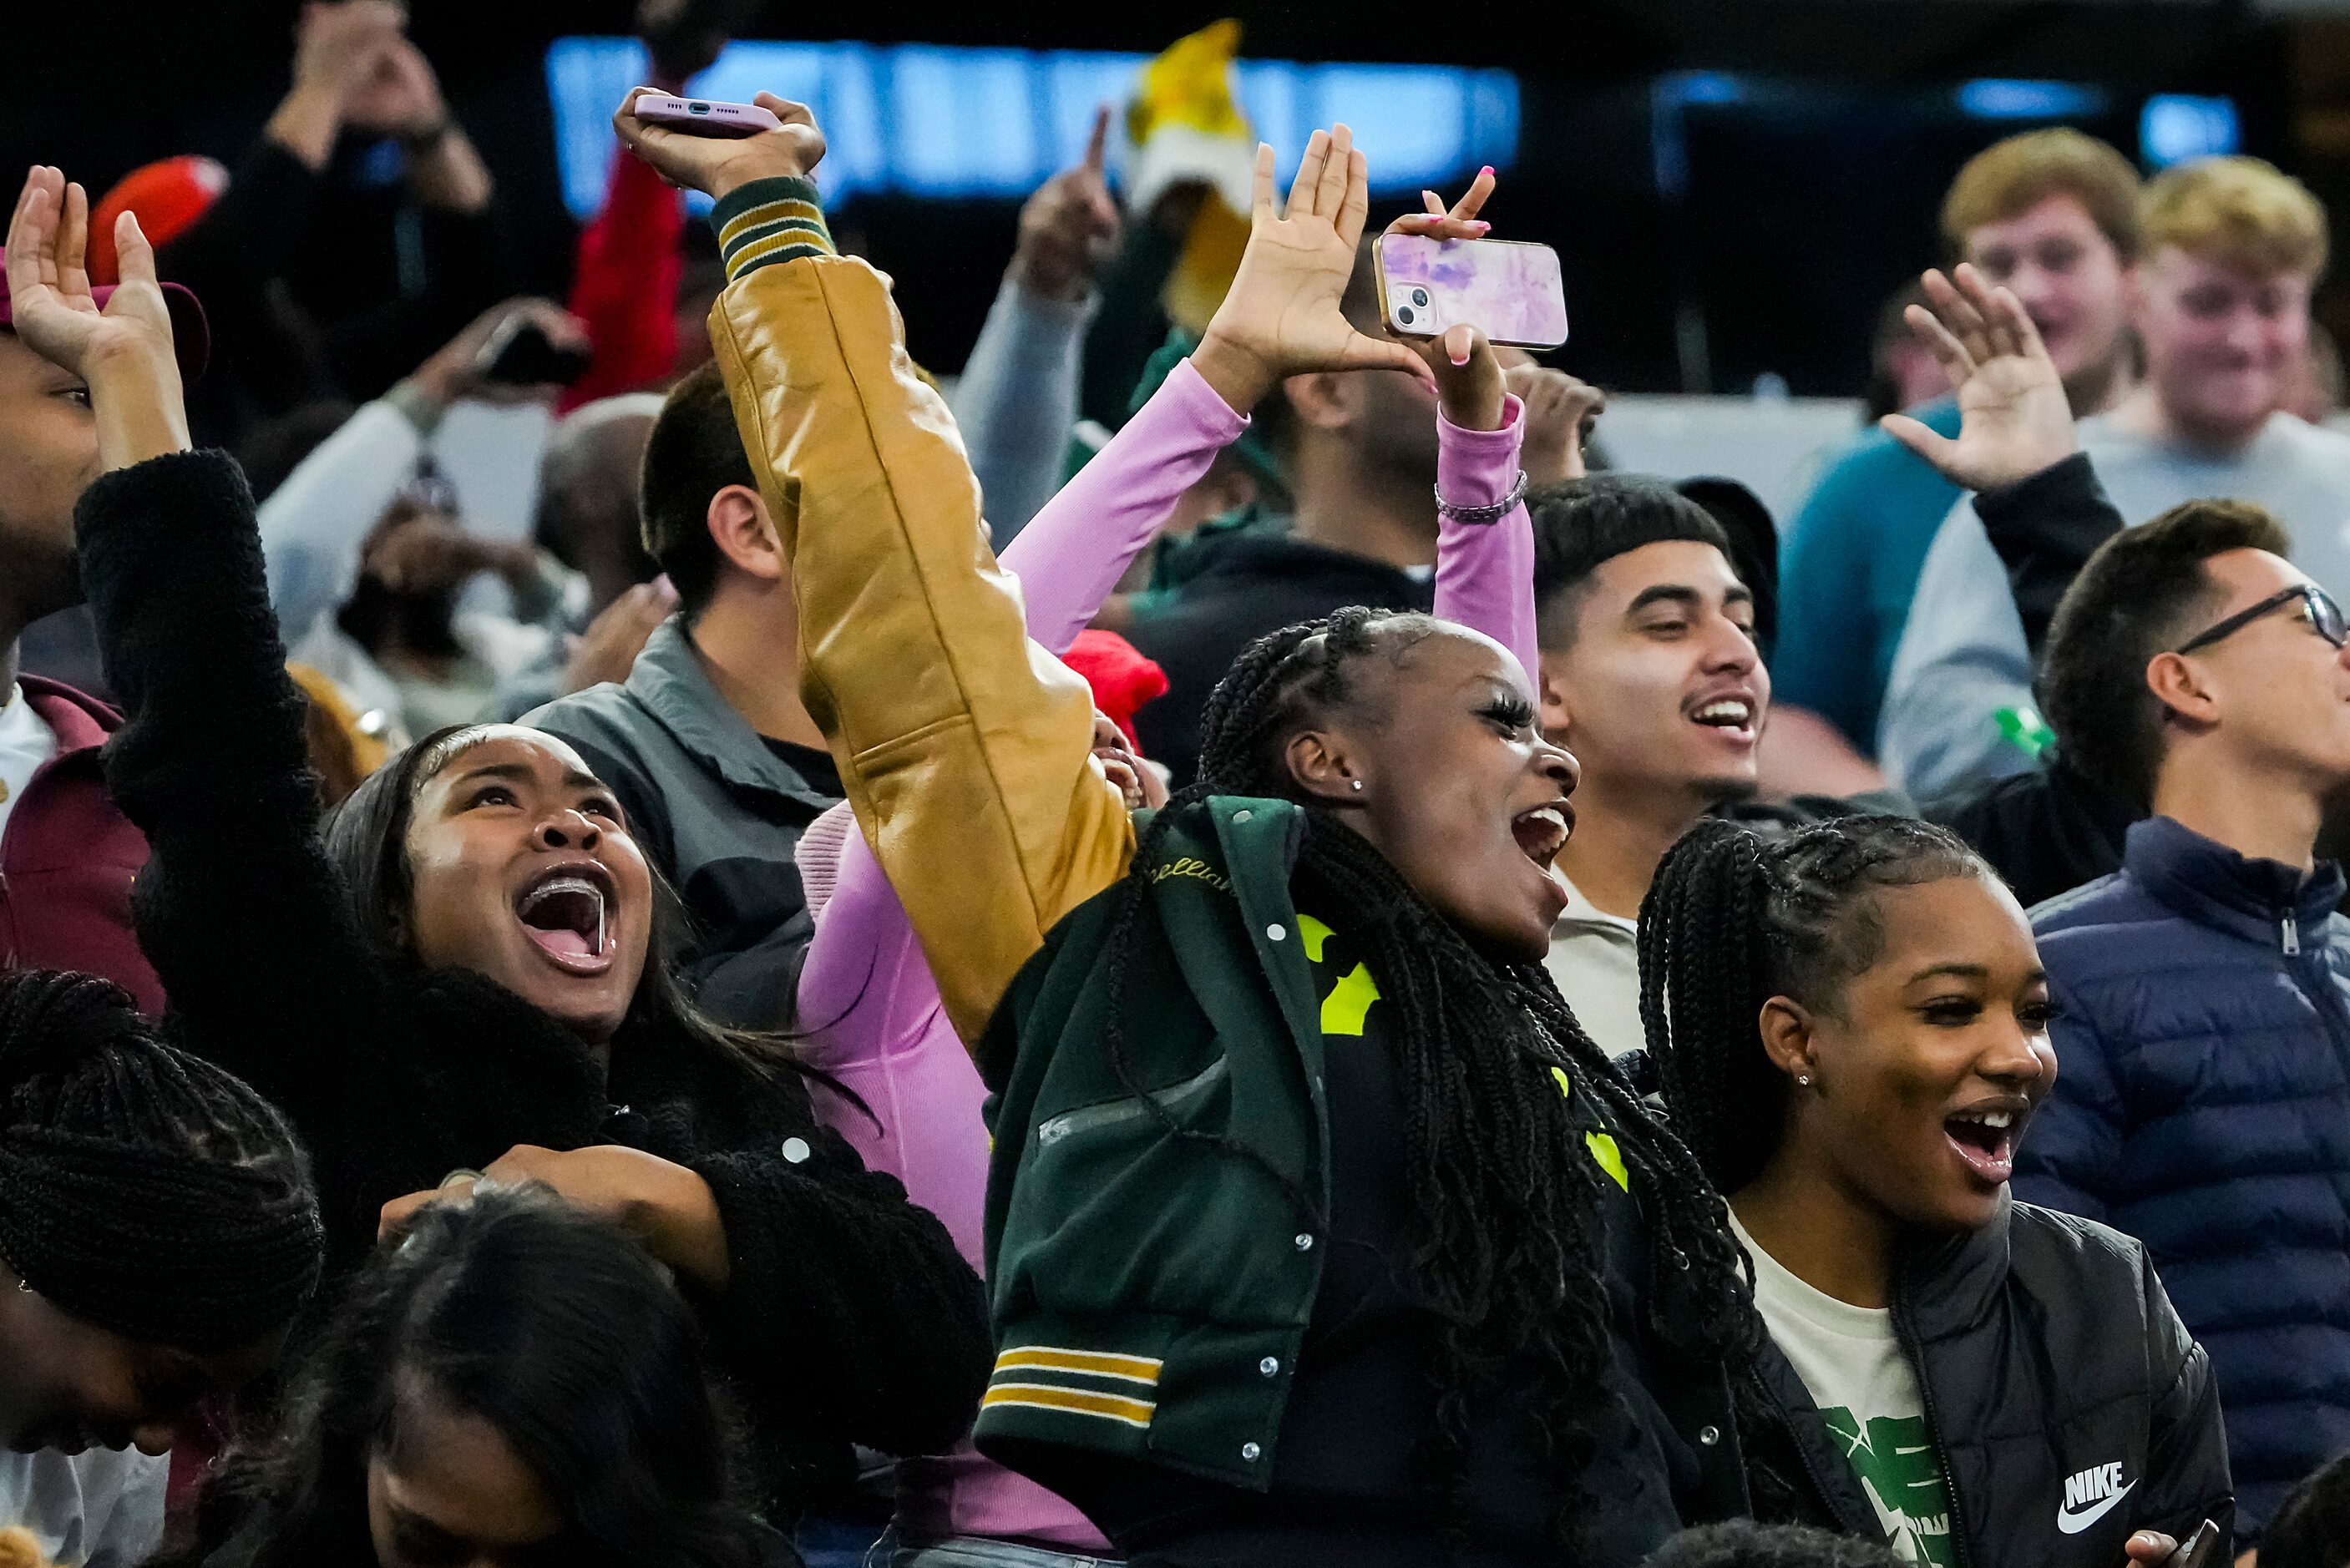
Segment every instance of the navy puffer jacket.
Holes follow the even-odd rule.
[[[2032,919],[2060,1013],[2054,1029],[2061,1075],[2022,1142],[2014,1184],[2018,1198],[2107,1222],[2144,1241],[2183,1321],[2206,1348],[2218,1376],[2239,1506],[2238,1547],[2252,1545],[2291,1485],[2350,1444],[2350,923],[2334,913],[2345,879],[2330,862],[2305,879],[2296,867],[2244,857],[2165,817],[2151,817],[2129,828],[2122,871],[2036,908]]]

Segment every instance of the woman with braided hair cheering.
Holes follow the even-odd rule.
[[[905,372],[885,281],[815,240],[743,245],[712,339],[793,569],[808,688],[865,835],[920,937],[943,1005],[999,1093],[985,1235],[1000,1351],[975,1433],[980,1449],[1070,1497],[1140,1564],[1579,1561],[1629,1565],[1680,1523],[1747,1507],[1727,1376],[1761,1337],[1703,1178],[1584,1040],[1539,967],[1564,893],[1547,868],[1571,822],[1572,758],[1540,741],[1528,689],[1532,609],[1496,619],[1510,644],[1424,617],[1351,612],[1259,644],[1211,710],[1210,780],[1151,820],[1137,854],[1123,799],[1089,762],[1090,707],[1079,684],[1026,641],[1018,604],[980,541],[967,473],[930,393]],[[1354,331],[1338,307],[1367,208],[1366,164],[1343,129],[1311,138],[1284,211],[1275,214],[1270,149],[1260,151],[1251,244],[1191,369],[1238,415],[1291,374],[1341,369],[1434,382],[1447,533],[1519,529],[1512,413],[1490,350],[1470,331],[1417,354]],[[707,190],[748,226],[769,210],[813,233],[805,182],[754,178],[759,138],[724,148],[636,124],[623,108],[620,133],[673,180]],[[1507,450],[1501,475],[1461,458],[1480,441]]]
[[[47,1559],[113,1568],[141,1561],[161,1532],[167,1449],[199,1398],[234,1388],[269,1366],[320,1273],[321,1226],[307,1159],[283,1117],[249,1087],[213,1065],[167,1045],[120,988],[92,975],[27,970],[0,976],[0,1526],[26,1529]]]
[[[981,1445],[1078,1499],[1139,1563],[1634,1563],[1684,1523],[1748,1511],[1732,1383],[1761,1338],[1711,1186],[1583,1033],[1539,961],[1564,896],[1547,868],[1572,820],[1573,759],[1541,738],[1519,662],[1492,639],[1429,617],[1353,608],[1261,639],[1219,687],[1207,710],[1200,778],[1149,822],[1124,881],[1065,920],[1016,981],[982,1050],[1008,1078],[996,1124],[994,1272],[1002,1354],[979,1428]]]
[[[2011,1200],[2014,1146],[2055,1080],[2047,981],[2017,900],[1981,858],[1944,829],[1894,816],[1845,816],[1769,840],[1725,821],[1694,827],[1662,861],[1639,916],[1642,1013],[1674,1123],[1729,1204],[1773,1345],[1762,1374],[1804,1453],[1810,1482],[1848,1530],[1886,1532],[1907,1559],[1941,1568],[2110,1568],[2160,1560],[2207,1518],[2227,1530],[2234,1511],[2215,1383],[2204,1353],[2178,1321],[2139,1242],[2097,1223]]]

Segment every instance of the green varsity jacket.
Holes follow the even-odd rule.
[[[1113,980],[1107,938],[1125,887],[1117,885],[1071,911],[1019,973],[982,1040],[978,1057],[992,1091],[993,1148],[986,1211],[986,1263],[999,1355],[973,1434],[981,1451],[1014,1465],[1033,1444],[1091,1449],[1263,1491],[1271,1479],[1290,1379],[1313,1312],[1326,1251],[1317,1217],[1327,1212],[1328,1165],[1321,1015],[1290,881],[1305,828],[1304,812],[1287,802],[1221,795],[1185,809],[1159,843],[1118,993],[1123,1074],[1105,1038]],[[1746,1493],[1726,1380],[1659,1343],[1646,1347],[1654,1396],[1706,1469],[1692,1522],[1745,1513]],[[1622,1163],[1592,1098],[1572,1094],[1595,1158],[1622,1182]],[[1669,1327],[1687,1322],[1690,1307],[1668,1290],[1659,1304]]]

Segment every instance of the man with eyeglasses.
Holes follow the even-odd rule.
[[[2031,916],[2058,1012],[2052,1031],[2062,1074],[2022,1141],[2014,1181],[2017,1198],[2106,1221],[2145,1241],[2183,1321],[2207,1348],[2219,1376],[2239,1502],[2237,1547],[2251,1546],[2291,1485],[2350,1444],[2350,923],[2337,914],[2345,877],[2314,852],[2327,803],[2350,786],[2350,637],[2335,602],[2287,559],[2288,536],[2269,512],[2242,502],[2194,501],[2112,535],[2090,556],[2054,615],[2043,684],[2068,766],[2148,815],[2127,829],[2119,872],[2036,907]]]
[[[2125,284],[2130,316],[2146,352],[2145,380],[2110,412],[2081,421],[2077,439],[2125,521],[2137,524],[2196,496],[2232,496],[2263,504],[2293,531],[2295,562],[2334,593],[2350,593],[2350,436],[2307,423],[2288,410],[2305,376],[2311,288],[2327,261],[2326,214],[2304,187],[2258,159],[2214,158],[2167,171],[2148,186],[2142,210],[2143,250]],[[1879,728],[1880,761],[1896,782],[1922,802],[2031,767],[2033,722],[2028,639],[2002,587],[1998,544],[1979,507],[1960,504],[1942,525],[1927,555],[1889,679]]]

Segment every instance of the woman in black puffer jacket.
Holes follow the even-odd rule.
[[[2013,1202],[2007,1189],[2016,1140],[2055,1080],[2047,983],[2021,908],[1990,867],[1949,832],[1903,817],[1852,815],[1767,842],[1730,823],[1701,823],[1666,856],[1640,912],[1643,1019],[1678,1128],[1728,1201],[1775,1350],[1761,1366],[1821,1499],[1849,1530],[1887,1533],[1909,1561],[1949,1568],[2109,1568],[2158,1560],[2208,1518],[2228,1530],[2235,1512],[2216,1388],[2205,1355],[2177,1317],[2138,1241],[2095,1222]]]

